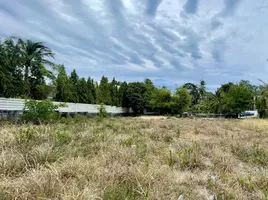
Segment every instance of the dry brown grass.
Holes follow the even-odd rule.
[[[30,126],[4,125],[0,127],[0,199],[16,199],[20,200],[33,199],[66,199],[70,200],[107,199],[177,199],[181,195],[186,199],[209,199],[214,195],[219,199],[268,199],[268,121],[262,120],[215,120],[164,118],[152,118],[112,118],[101,121],[93,119],[69,119],[54,125]]]

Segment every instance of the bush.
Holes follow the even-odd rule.
[[[104,104],[101,104],[99,108],[99,112],[98,116],[100,119],[104,118],[108,116],[108,113],[107,112]]]
[[[54,105],[52,101],[48,100],[37,101],[35,100],[27,100],[25,103],[23,117],[22,115],[22,120],[26,122],[31,122],[37,124],[46,123],[51,122],[59,118],[59,113],[56,112],[56,108],[57,110],[59,106],[63,106],[61,105]]]
[[[193,143],[195,144],[191,147],[182,149],[178,153],[180,160],[179,159],[180,168],[184,170],[184,169],[188,169],[192,170],[197,168],[201,168],[203,165],[201,161],[200,155],[198,153],[200,150],[199,144],[197,143]]]

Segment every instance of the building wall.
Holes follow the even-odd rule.
[[[70,113],[77,114],[75,113],[92,114],[98,114],[100,105],[91,104],[71,103],[65,103],[67,107],[59,107],[58,111],[63,114]],[[0,115],[10,115],[10,113],[14,114],[23,112],[25,100],[23,99],[4,98],[0,98]],[[131,109],[112,106],[105,106],[107,113],[114,115],[127,114],[132,113]],[[57,105],[61,103],[62,102],[52,102]]]

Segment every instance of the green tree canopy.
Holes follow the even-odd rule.
[[[72,100],[73,99],[72,95],[72,87],[73,87],[72,83],[68,77],[66,73],[65,67],[62,65],[58,65],[57,68],[58,73],[57,77],[55,81],[56,87],[56,91],[55,100],[57,101],[64,102],[68,102]]]
[[[119,96],[119,105],[122,107],[128,107],[129,105],[129,99],[127,97],[127,92],[128,86],[127,82],[122,82],[119,87],[119,92],[118,90]]]
[[[97,101],[100,105],[102,103],[107,105],[111,105],[112,102],[111,97],[110,86],[109,81],[107,77],[103,76],[101,79],[100,83],[98,87],[97,94]]]
[[[119,97],[119,82],[115,80],[115,79],[114,77],[110,84],[110,89],[111,101],[111,105],[116,106],[120,106]]]
[[[238,84],[236,85],[231,85],[227,93],[223,93],[222,105],[224,114],[225,113],[234,113],[238,114],[246,110],[250,109],[252,103],[253,95],[251,91],[246,87],[244,85]]]
[[[23,69],[21,63],[22,63],[20,47],[18,43],[15,42],[12,38],[8,38],[2,42],[0,40],[0,96],[9,97],[18,97],[24,94],[22,87],[24,85],[23,76],[23,72],[22,74]]]
[[[186,88],[180,87],[182,88],[177,88],[176,91],[175,95],[173,99],[173,107],[174,113],[178,113],[180,114],[184,112],[189,110],[191,105],[192,98],[190,94]]]
[[[18,43],[20,47],[20,53],[22,65],[24,69],[24,91],[26,95],[32,97],[30,98],[38,99],[37,95],[36,97],[36,92],[38,85],[44,85],[44,75],[48,73],[48,70],[43,66],[48,65],[53,65],[53,63],[49,60],[47,59],[52,58],[54,58],[54,54],[50,48],[46,46],[43,42],[37,42],[30,40],[28,40],[18,39]]]
[[[143,113],[143,109],[145,108],[146,104],[145,93],[146,95],[146,87],[144,83],[140,82],[132,82],[134,83],[129,83],[128,86],[126,93],[127,99],[128,97],[129,107],[131,107],[132,108],[134,113],[139,114],[139,113]]]
[[[150,105],[153,109],[157,110],[160,114],[167,114],[171,112],[171,108],[172,98],[171,91],[165,88],[160,88],[162,89],[155,89],[153,93],[151,95]]]
[[[97,103],[96,102],[96,89],[95,85],[94,80],[89,77],[87,80],[87,93],[88,103],[93,104]]]
[[[89,93],[88,94],[87,81],[84,79],[86,78],[82,78],[78,80],[77,85],[77,92],[76,92],[79,104],[80,103],[89,103],[88,95]]]

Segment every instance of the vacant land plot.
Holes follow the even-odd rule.
[[[268,122],[263,120],[213,120],[191,119],[161,118],[111,118],[102,120],[90,119],[67,119],[60,123],[52,125],[31,126],[27,125],[18,126],[12,125],[1,125],[0,130],[0,199],[102,199],[106,200],[121,199],[177,199],[182,194],[184,199],[212,199],[213,195],[220,199],[268,199]]]

